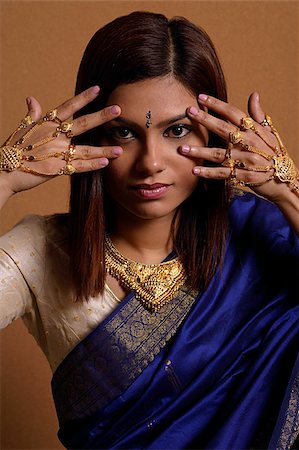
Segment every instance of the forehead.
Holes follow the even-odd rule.
[[[196,98],[184,86],[184,85],[171,76],[149,79],[126,85],[121,85],[112,92],[108,99],[108,104],[118,104],[122,110],[121,116],[128,118],[133,119],[138,121],[138,117],[144,123],[144,118],[149,110],[152,114],[152,121],[160,120],[184,113],[187,107],[196,103]]]

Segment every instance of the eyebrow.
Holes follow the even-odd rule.
[[[172,124],[180,120],[187,118],[190,120],[188,116],[184,113],[169,119],[167,119],[164,121],[159,122],[157,125],[159,127],[164,127]],[[139,125],[134,122],[130,120],[123,117],[117,117],[112,121],[115,122],[131,126],[134,126]]]

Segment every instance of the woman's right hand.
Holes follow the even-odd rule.
[[[5,200],[12,194],[32,188],[52,178],[65,167],[67,163],[63,156],[68,151],[71,139],[67,137],[66,133],[62,132],[55,139],[29,150],[22,152],[27,157],[31,155],[39,158],[45,156],[43,160],[32,161],[28,160],[22,161],[23,165],[34,171],[50,175],[38,175],[22,171],[20,168],[10,172],[6,171],[0,171],[0,183],[2,195],[7,197]],[[97,85],[86,90],[57,107],[57,117],[62,121],[70,121],[74,124],[71,129],[73,137],[79,135],[86,131],[96,127],[109,121],[120,115],[122,109],[117,105],[113,105],[91,114],[82,116],[72,120],[71,116],[93,100],[98,96],[100,90]],[[78,173],[91,171],[100,169],[106,166],[111,158],[116,158],[122,154],[122,147],[109,147],[107,146],[99,147],[84,145],[77,145],[73,159],[70,163]],[[31,145],[40,142],[53,134],[59,125],[53,121],[50,120],[43,123],[20,147]],[[42,115],[41,104],[32,96],[27,99],[28,107],[28,114],[34,122],[40,121]],[[34,124],[19,131],[8,145],[12,146],[22,138]],[[59,157],[52,157],[54,152],[63,155]]]

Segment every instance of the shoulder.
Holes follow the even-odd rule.
[[[11,256],[12,258],[24,256],[24,252],[26,253],[34,251],[43,254],[48,246],[66,246],[68,222],[68,214],[57,214],[49,216],[30,215],[26,216],[19,222],[7,233],[0,237],[0,248]]]
[[[281,231],[285,229],[291,230],[288,221],[278,207],[273,203],[250,192],[247,192],[242,194],[236,194],[231,201],[229,213],[230,222],[234,229],[248,228],[252,228],[256,231],[265,229]]]
[[[285,217],[278,207],[273,203],[252,193],[247,192],[243,194],[237,195],[231,201],[229,212],[230,229],[232,234],[238,237],[252,247],[259,246],[261,249],[266,248],[278,254],[292,253],[298,256],[299,252],[299,238],[293,230]]]

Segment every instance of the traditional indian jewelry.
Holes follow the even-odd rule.
[[[27,115],[21,122],[21,123],[0,148],[0,171],[6,171],[10,172],[16,170],[20,170],[32,174],[45,176],[70,175],[74,173],[75,169],[70,163],[74,156],[75,152],[75,146],[70,146],[67,154],[66,165],[55,173],[46,173],[38,171],[24,165],[24,161],[34,162],[37,161],[41,161],[52,157],[65,159],[65,152],[53,152],[42,155],[36,155],[28,154],[27,152],[32,150],[55,139],[60,132],[66,133],[70,132],[73,123],[63,122],[57,116],[57,110],[55,109],[47,112],[38,122],[34,123],[30,115]],[[33,144],[25,146],[22,144],[33,134],[47,121],[52,121],[59,124],[59,125],[54,133]],[[11,143],[16,133],[23,129],[33,125],[22,137],[18,139],[16,143],[12,145]]]
[[[62,122],[62,121],[57,115],[57,109],[53,109],[48,111],[43,118],[44,121],[53,121],[59,124],[59,126]]]
[[[256,127],[252,118],[248,116],[241,118],[241,124],[240,128],[242,131],[251,130],[270,148],[277,154],[278,154],[278,148],[274,146],[271,145],[266,139],[259,131]]]
[[[253,153],[257,154],[263,157],[269,161],[273,159],[273,155],[267,153],[259,149],[244,142],[240,142],[240,145],[243,150]]]
[[[273,123],[272,122],[272,118],[268,115],[266,113],[265,117],[261,123],[260,121],[260,125],[265,126],[270,126],[270,128]]]
[[[73,127],[73,122],[65,122],[67,121],[63,122],[56,128],[55,134],[54,132],[53,136],[57,137],[60,133],[65,133],[67,135],[69,134],[70,136],[72,125]],[[69,137],[68,135],[67,137]]]
[[[151,125],[152,124],[151,119],[151,111],[148,111],[146,115],[146,126],[148,129]]]
[[[251,117],[247,116],[241,119],[241,125],[233,132],[229,133],[229,140],[231,144],[235,145],[239,144],[243,150],[257,154],[263,157],[269,161],[273,160],[273,165],[257,166],[247,166],[246,164],[235,161],[230,158],[226,158],[222,164],[222,165],[231,169],[230,175],[228,181],[235,186],[247,186],[251,187],[256,186],[260,186],[274,178],[276,180],[280,182],[287,183],[291,191],[293,191],[299,198],[299,173],[292,159],[290,158],[278,132],[273,124],[272,118],[267,114],[264,119],[260,124],[263,126],[270,126],[271,132],[275,137],[278,143],[279,147],[269,144],[264,136],[260,133]],[[245,170],[259,172],[273,172],[267,180],[263,182],[256,182],[249,183],[237,180],[236,173],[236,168],[241,168]],[[275,152],[274,156],[263,151],[246,143],[241,132],[241,131],[251,130],[270,148]]]
[[[283,143],[277,130],[274,126],[271,116],[267,115],[266,114],[265,118],[261,124],[265,123],[264,124],[263,126],[266,126],[266,123],[271,129],[271,133],[275,136],[280,148],[280,154],[282,155],[286,155],[287,153],[286,149]],[[278,154],[279,154],[279,152],[275,152]]]
[[[29,126],[33,123],[33,121],[32,117],[28,114],[22,120],[20,124],[14,132],[10,135],[6,141],[5,140],[4,146],[9,144],[17,133],[18,132],[23,129],[28,127]]]
[[[125,257],[116,249],[108,235],[107,234],[105,242],[105,260],[106,272],[118,280],[125,289],[134,290],[136,299],[149,311],[153,312],[157,311],[174,298],[180,287],[184,284],[187,279],[183,264],[178,257],[162,263],[149,265],[136,262]]]
[[[69,163],[67,163],[64,167],[57,172],[57,175],[71,175],[76,172],[76,169]]]
[[[68,147],[68,151],[67,149],[64,153],[64,159],[68,162],[72,161],[75,157],[76,147],[74,144],[70,144]]]
[[[234,132],[230,132],[229,135],[230,142],[234,145],[235,145],[242,142],[243,141],[243,137],[241,132],[239,128],[237,128]]]

